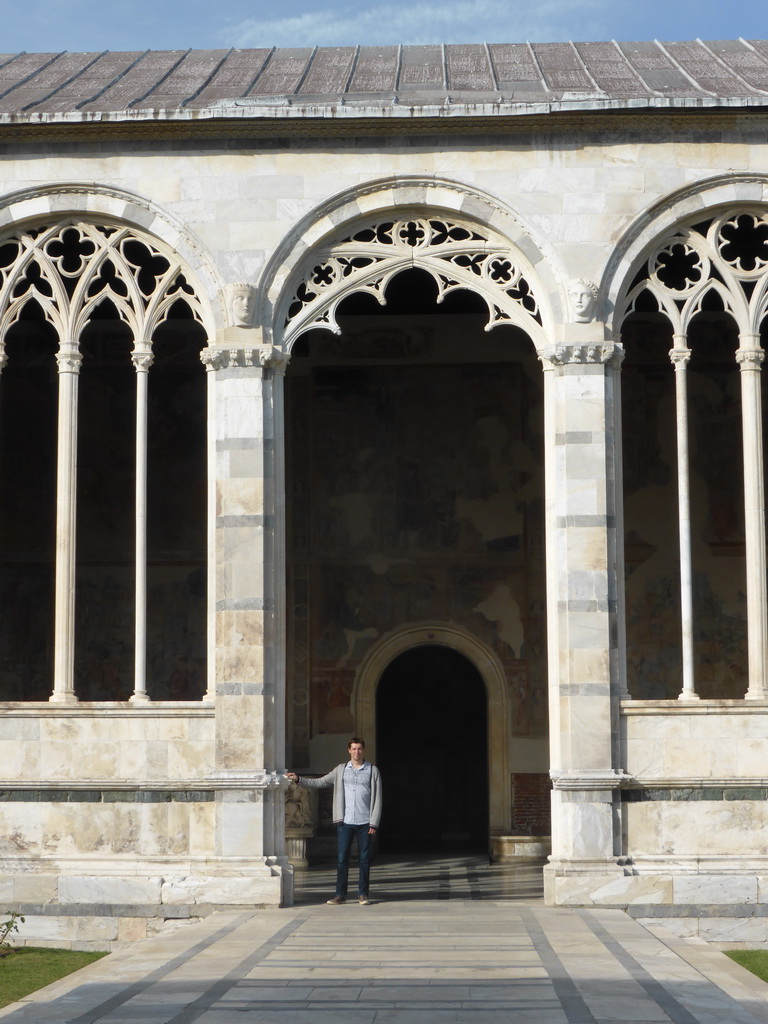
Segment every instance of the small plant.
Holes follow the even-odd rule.
[[[15,950],[8,937],[19,931],[19,923],[25,923],[25,917],[16,912],[10,912],[4,921],[0,922],[0,958],[8,955]]]

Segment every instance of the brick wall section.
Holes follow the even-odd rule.
[[[512,781],[512,833],[520,835],[551,835],[551,813],[550,800],[551,782],[547,773],[513,773],[511,777]]]

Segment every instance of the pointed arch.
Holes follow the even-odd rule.
[[[681,228],[714,220],[730,209],[732,215],[750,209],[768,209],[768,174],[726,174],[693,183],[663,197],[627,228],[617,244],[606,266],[599,292],[604,297],[602,308],[598,310],[597,317],[613,324],[614,334],[618,337],[627,307],[627,300],[635,285],[638,272],[644,260],[648,260],[663,249],[665,242],[672,242]]]
[[[533,233],[496,199],[449,180],[408,177],[378,180],[339,195],[308,215],[278,249],[265,273],[261,297],[260,321],[271,326],[274,343],[289,349],[301,332],[318,325],[337,331],[336,310],[346,296],[356,291],[368,292],[384,305],[387,283],[402,270],[417,267],[428,272],[436,282],[439,302],[455,289],[469,289],[483,296],[490,313],[486,330],[503,323],[518,326],[531,337],[537,349],[541,347],[561,301],[559,285],[552,273],[554,258],[534,240]]]
[[[743,521],[745,553],[746,645],[748,649],[747,698],[763,699],[768,691],[766,608],[768,604],[768,576],[765,548],[765,509],[762,446],[762,366],[765,354],[761,338],[768,316],[768,175],[728,175],[696,183],[664,199],[627,232],[606,272],[606,292],[613,294],[613,320],[617,336],[633,314],[666,320],[670,328],[667,372],[669,393],[674,395],[680,582],[680,653],[682,684],[680,699],[698,700],[698,660],[693,639],[701,612],[694,599],[694,537],[699,506],[692,491],[691,473],[694,463],[688,425],[696,406],[689,397],[690,369],[701,368],[696,330],[701,314],[727,317],[738,335],[729,358],[732,374],[738,371],[743,484]],[[727,488],[729,501],[737,500],[733,488]]]
[[[134,350],[125,352],[125,370],[135,370],[131,393],[134,440],[132,480],[134,495],[134,582],[134,701],[147,701],[146,670],[148,659],[148,477],[150,473],[151,406],[148,373],[154,361],[153,342],[156,329],[173,317],[172,310],[183,302],[185,318],[199,326],[192,329],[210,337],[215,330],[218,282],[203,249],[165,214],[143,198],[100,186],[73,184],[18,192],[0,202],[0,368],[11,365],[3,348],[7,331],[19,322],[28,303],[35,303],[58,335],[58,416],[56,446],[56,513],[54,559],[53,691],[51,701],[72,704],[79,699],[75,690],[77,541],[85,517],[79,507],[94,511],[96,499],[80,483],[87,478],[78,455],[78,432],[89,423],[79,415],[81,400],[80,370],[84,360],[86,327],[99,319],[99,307],[129,327]],[[205,369],[196,361],[201,386],[196,393],[205,395]],[[105,450],[106,441],[101,436],[90,450]]]
[[[194,293],[198,307],[196,315],[210,337],[214,336],[216,329],[226,325],[226,314],[221,301],[223,284],[214,261],[202,242],[196,238],[174,217],[148,198],[129,191],[92,183],[71,182],[54,184],[11,192],[0,200],[0,238],[10,240],[21,227],[41,232],[38,244],[25,247],[25,260],[40,266],[42,252],[51,235],[67,224],[103,228],[116,233],[107,247],[97,246],[97,258],[88,260],[88,270],[97,275],[108,257],[121,263],[116,273],[126,281],[132,274],[129,263],[118,251],[128,238],[148,244],[172,266],[175,280],[181,276]],[[7,268],[12,259],[11,252],[0,245],[0,268]],[[21,276],[22,266],[16,266],[14,275]],[[50,265],[57,266],[53,253]],[[119,312],[122,303],[115,302]]]

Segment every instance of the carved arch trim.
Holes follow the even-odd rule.
[[[63,227],[80,224],[94,230],[103,227],[123,233],[122,238],[131,237],[141,244],[149,245],[166,258],[187,281],[196,300],[193,314],[203,325],[209,337],[214,337],[217,326],[224,326],[225,313],[221,300],[223,286],[213,260],[201,242],[185,229],[181,222],[147,198],[126,190],[90,183],[70,182],[19,190],[0,198],[0,236],[4,241],[21,231],[43,227],[54,233],[57,225]],[[162,310],[155,310],[157,322],[161,321],[164,314]],[[90,266],[103,262],[99,259]]]
[[[605,297],[605,307],[597,316],[613,323],[615,337],[619,332],[638,273],[644,261],[654,260],[668,245],[681,245],[693,250],[688,258],[701,258],[705,264],[714,253],[716,267],[722,260],[715,231],[708,240],[708,231],[703,232],[704,245],[690,233],[696,225],[718,221],[718,228],[729,220],[744,214],[756,214],[762,218],[768,211],[768,174],[724,174],[688,185],[661,199],[629,227],[617,244],[606,266],[600,290]],[[736,319],[741,330],[748,330],[750,302],[741,306],[743,290],[737,283],[739,279],[749,280],[749,275],[742,275],[738,268],[729,267],[725,260],[725,275],[731,278],[729,289],[735,306],[729,310]],[[687,306],[677,324],[690,319],[698,311],[695,307],[700,297],[690,280],[684,289],[667,289],[668,292],[685,291]],[[756,299],[751,305],[753,312],[758,304]],[[665,290],[662,280],[659,290],[660,294]]]
[[[428,271],[438,285],[438,301],[452,290],[464,287],[484,296],[489,309],[488,329],[503,322],[519,326],[530,335],[537,349],[544,343],[545,331],[553,322],[552,307],[560,308],[562,287],[551,271],[556,262],[554,253],[546,251],[516,215],[497,200],[460,183],[432,177],[408,176],[375,180],[332,198],[306,216],[277,250],[264,274],[259,319],[273,333],[274,343],[288,349],[301,332],[315,325],[335,329],[335,310],[345,296],[355,291],[369,291],[382,303],[387,282],[402,270],[416,266]]]
[[[425,622],[407,626],[379,640],[371,649],[358,667],[352,693],[351,706],[356,734],[365,736],[371,759],[375,761],[375,744],[376,730],[375,701],[378,684],[385,669],[399,655],[418,646],[445,646],[465,656],[479,672],[486,690],[488,713],[488,747],[489,821],[491,834],[503,834],[509,831],[511,824],[511,788],[509,739],[510,733],[510,695],[502,663],[496,654],[467,630],[452,624]]]

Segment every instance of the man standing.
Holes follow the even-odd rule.
[[[326,902],[331,905],[345,904],[347,895],[349,863],[353,838],[357,838],[359,868],[358,899],[360,904],[369,905],[369,861],[371,837],[377,833],[380,821],[382,804],[382,791],[380,774],[377,768],[365,760],[365,742],[354,736],[348,743],[350,762],[338,765],[326,775],[317,779],[303,778],[292,772],[285,773],[291,781],[306,788],[325,788],[333,786],[333,821],[337,828],[338,848],[336,890],[334,897]]]

